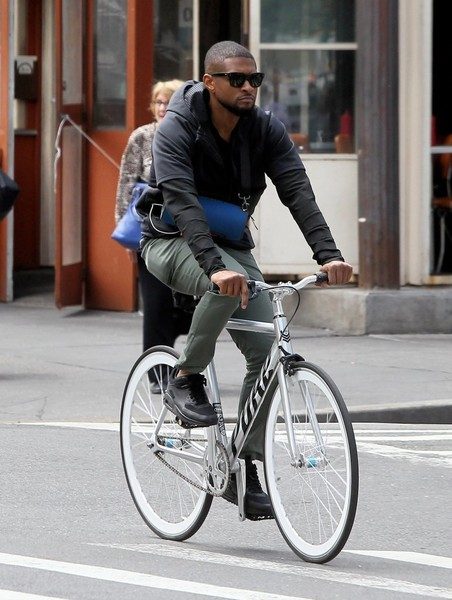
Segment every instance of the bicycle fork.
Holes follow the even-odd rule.
[[[281,300],[286,293],[282,292],[272,298],[272,302],[274,314],[274,325],[276,332],[278,342],[278,346],[281,356],[277,374],[288,440],[288,448],[292,466],[298,466],[305,461],[304,457],[300,457],[297,447],[293,422],[292,417],[293,416],[286,375],[293,375],[297,373],[291,372],[293,364],[302,358],[298,355],[294,354],[286,317],[283,309]],[[302,395],[305,401],[307,416],[312,428],[317,448],[319,448],[323,456],[325,456],[323,439],[315,411],[314,405],[307,386],[299,380],[298,382]]]

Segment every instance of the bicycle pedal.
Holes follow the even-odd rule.
[[[191,429],[192,427],[193,426],[183,421],[177,416],[175,418],[176,423],[181,427],[185,429]]]
[[[185,429],[191,429],[200,428],[204,426],[202,425],[197,425],[186,422],[182,420],[177,416],[175,418],[176,423],[181,427]]]
[[[273,515],[251,515],[247,513],[246,512],[245,517],[247,520],[256,521],[267,520],[271,520],[275,518]]]

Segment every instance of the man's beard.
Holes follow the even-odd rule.
[[[250,113],[250,112],[254,107],[254,102],[252,106],[248,107],[240,108],[236,106],[221,100],[217,97],[217,100],[223,107],[236,116],[242,116]]]

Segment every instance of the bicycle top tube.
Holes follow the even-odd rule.
[[[306,277],[294,284],[290,282],[274,284],[268,284],[262,281],[248,280],[248,286],[250,290],[250,299],[256,297],[260,292],[268,290],[276,291],[279,289],[284,290],[285,293],[292,293],[300,290],[312,283],[317,283],[326,282],[328,278],[326,273],[322,272]],[[261,332],[269,332],[274,333],[274,327],[273,323],[258,321],[230,318],[225,327],[230,330]]]

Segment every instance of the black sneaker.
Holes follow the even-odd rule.
[[[251,520],[255,520],[270,519],[274,518],[271,502],[269,497],[262,489],[259,479],[256,465],[249,459],[245,459],[246,471],[245,513],[246,517]],[[236,479],[235,474],[232,474],[230,482],[222,497],[228,501],[236,505],[238,504]]]
[[[205,390],[206,380],[204,376],[200,374],[192,374],[180,377],[175,377],[173,373],[170,376],[167,389],[163,397],[163,401],[169,410],[174,413],[179,420],[181,425],[188,428],[193,427],[205,427],[217,424],[218,420],[217,415],[212,406],[209,402]]]

